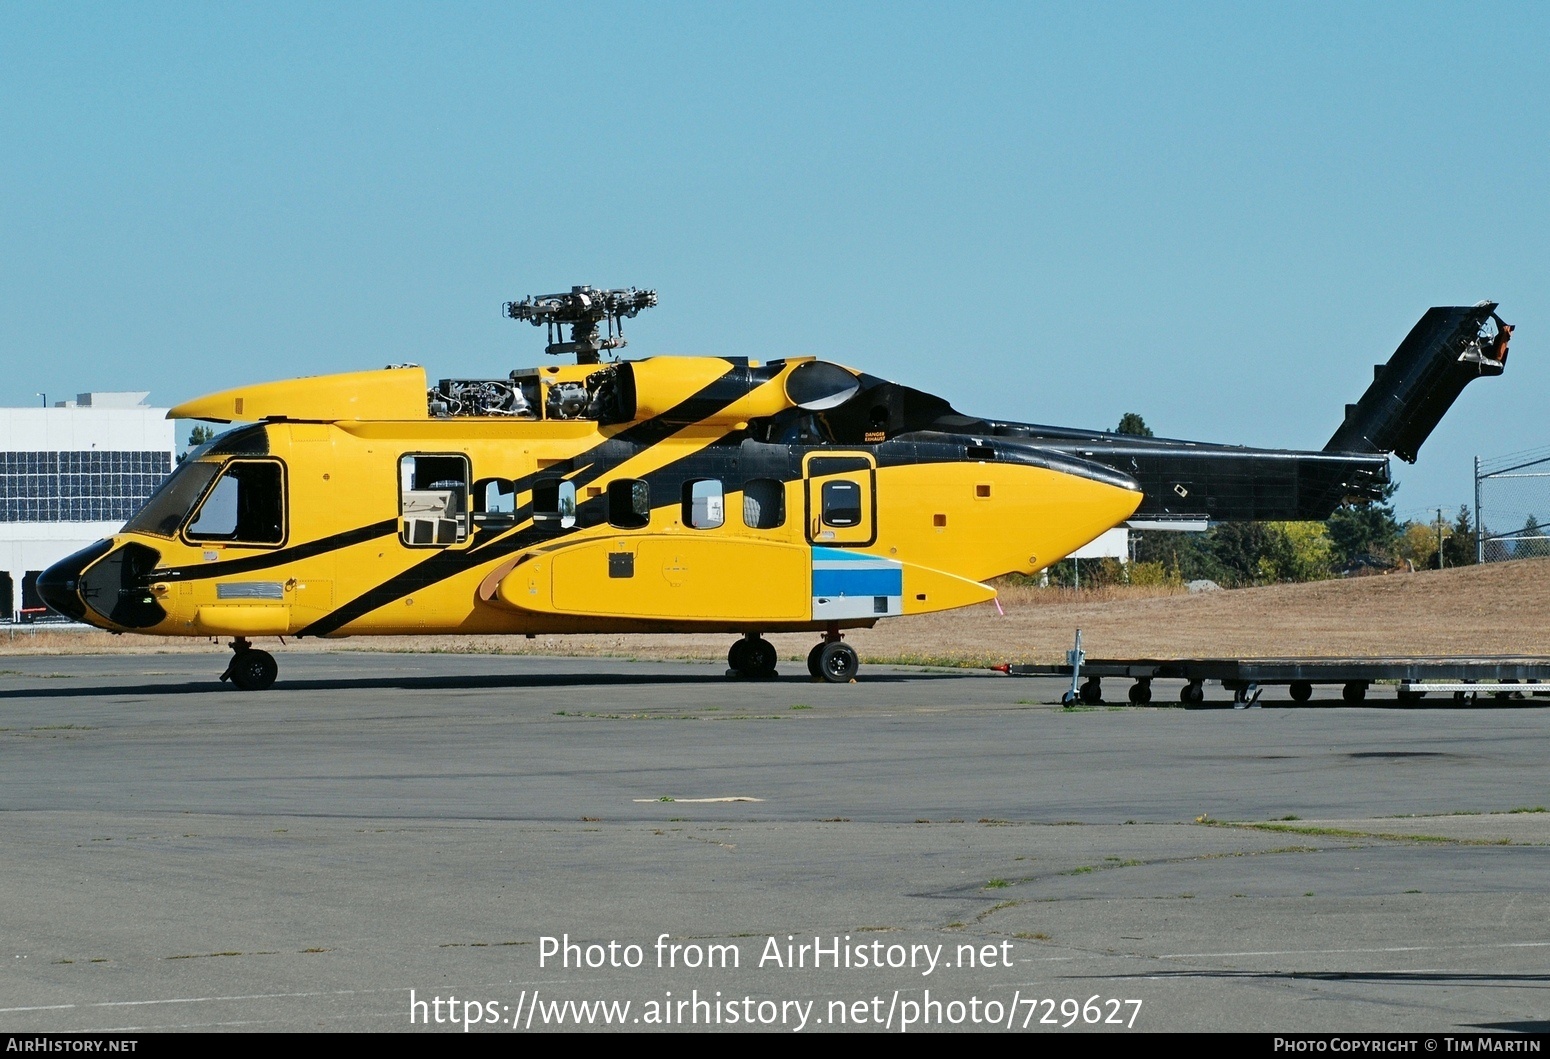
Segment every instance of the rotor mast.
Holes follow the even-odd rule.
[[[628,344],[622,333],[622,320],[635,317],[641,310],[657,305],[657,293],[652,290],[623,289],[599,290],[590,286],[575,286],[567,293],[531,296],[522,300],[504,303],[505,316],[547,328],[548,343],[544,351],[551,355],[574,353],[579,364],[599,364],[601,351],[620,348]],[[557,341],[557,329],[566,324],[571,326],[570,341]]]

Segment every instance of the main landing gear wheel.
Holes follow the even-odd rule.
[[[739,676],[745,679],[774,679],[777,675],[778,654],[773,645],[756,634],[749,634],[734,642],[728,654],[728,666]]]
[[[852,647],[838,640],[820,643],[809,656],[809,667],[819,679],[831,683],[848,683],[853,680],[859,668],[859,657]]]
[[[820,666],[820,655],[825,645],[824,641],[814,645],[808,654],[806,660],[809,673],[816,680],[822,680],[823,678]]]
[[[260,691],[269,688],[275,681],[278,671],[277,661],[267,652],[252,648],[245,639],[239,638],[231,644],[234,655],[225,672],[220,678],[223,682],[229,679],[236,688],[245,691]]]

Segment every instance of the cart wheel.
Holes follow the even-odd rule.
[[[1342,691],[1342,698],[1346,703],[1354,704],[1363,702],[1366,696],[1367,688],[1367,681],[1351,681],[1344,685]]]
[[[1293,701],[1304,703],[1310,700],[1313,688],[1310,681],[1292,681],[1289,686],[1289,694]]]
[[[1204,693],[1202,681],[1192,681],[1180,689],[1180,703],[1187,705],[1198,705],[1204,702]]]
[[[1144,705],[1150,703],[1152,696],[1149,680],[1137,680],[1128,691],[1128,698],[1131,703],[1137,705]]]
[[[1080,687],[1080,696],[1082,703],[1090,705],[1102,703],[1101,681],[1099,677],[1089,677]]]

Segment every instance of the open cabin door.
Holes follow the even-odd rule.
[[[804,464],[807,538],[811,543],[826,546],[868,546],[876,541],[875,463],[869,454],[807,454]]]

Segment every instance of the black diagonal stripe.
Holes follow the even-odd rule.
[[[228,561],[174,568],[153,572],[153,579],[172,581],[188,581],[240,574],[271,568],[351,546],[358,543],[395,533],[397,529],[397,519],[389,519],[276,551]]]
[[[625,460],[679,432],[686,425],[708,418],[748,394],[754,383],[766,381],[781,369],[771,365],[755,370],[739,364],[658,417],[629,426],[572,459],[578,463],[591,464],[570,479],[580,487],[604,475]],[[503,534],[487,544],[478,544],[459,552],[440,552],[389,579],[300,630],[299,636],[323,636],[388,603],[490,561],[553,539],[553,533],[530,526]],[[535,473],[517,481],[517,491],[530,490],[539,475]]]

